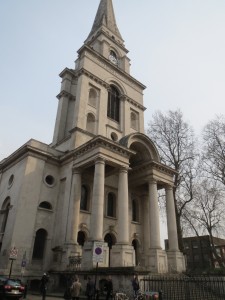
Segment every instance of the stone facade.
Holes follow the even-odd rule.
[[[39,276],[45,270],[62,271],[68,270],[71,259],[81,259],[81,270],[92,270],[96,264],[93,260],[93,252],[96,242],[102,242],[104,258],[98,267],[131,267],[138,266],[144,270],[156,273],[167,273],[171,264],[176,272],[181,272],[185,269],[183,257],[178,248],[174,205],[172,192],[174,171],[161,163],[158,152],[154,144],[144,133],[144,120],[143,91],[146,87],[130,75],[130,61],[127,55],[128,51],[117,27],[111,0],[101,0],[92,29],[85,43],[78,51],[75,69],[64,69],[60,75],[62,79],[61,90],[57,97],[59,101],[52,144],[48,145],[32,139],[0,163],[0,269],[7,274],[10,268],[9,251],[13,246],[19,251],[13,266],[14,274],[20,274],[21,270],[27,276]],[[161,249],[158,198],[158,189],[166,189],[168,236],[171,247],[167,253]]]

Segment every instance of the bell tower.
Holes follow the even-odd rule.
[[[112,0],[101,0],[90,32],[82,47],[78,51],[78,57],[75,63],[75,69],[64,69],[59,76],[62,78],[61,90],[57,97],[59,101],[52,146],[61,151],[71,151],[92,139],[96,136],[102,136],[116,142],[125,136],[137,132],[144,133],[144,118],[143,91],[146,87],[130,75],[130,61],[127,55],[128,51],[125,47],[123,39],[119,31],[117,26],[113,8]]]

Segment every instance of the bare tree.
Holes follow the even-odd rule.
[[[185,207],[192,201],[193,197],[194,189],[193,189],[196,176],[196,166],[195,168],[197,154],[195,149],[196,141],[193,130],[188,123],[183,120],[183,115],[180,110],[175,111],[170,111],[166,114],[158,112],[153,116],[153,120],[148,123],[147,133],[158,149],[161,157],[161,161],[167,165],[175,169],[177,172],[174,179],[174,186],[173,190],[177,224],[178,240],[180,250],[183,251],[182,230],[182,214]]]
[[[183,217],[186,221],[186,226],[190,228],[198,237],[207,233],[209,236],[211,245],[211,249],[214,257],[215,257],[221,268],[225,269],[225,261],[223,256],[218,255],[214,241],[213,236],[217,236],[219,232],[223,230],[223,222],[225,210],[224,200],[224,191],[222,191],[216,183],[210,180],[204,179],[198,186],[196,190],[195,197],[192,203],[192,209],[185,209],[183,213]]]
[[[225,120],[224,116],[217,116],[214,120],[210,121],[205,127],[203,131],[203,153],[202,158],[204,170],[205,170],[208,176],[214,180],[219,181],[225,187]]]

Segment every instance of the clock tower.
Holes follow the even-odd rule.
[[[53,144],[57,149],[64,150],[72,150],[96,136],[100,135],[117,142],[125,136],[135,132],[139,132],[144,133],[144,120],[143,91],[146,87],[130,75],[130,61],[127,55],[128,51],[125,47],[123,39],[117,27],[113,9],[112,0],[101,0],[99,6],[91,31],[83,45],[78,51],[78,56],[76,63],[75,70],[66,68],[61,73],[62,83],[61,90],[58,96],[59,102],[57,116],[54,133]]]

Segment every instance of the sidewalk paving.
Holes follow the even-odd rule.
[[[46,296],[46,300],[64,300],[62,295],[60,294],[55,294],[53,295],[48,295]],[[32,294],[27,294],[26,299],[24,300],[42,300],[42,296],[40,295],[34,294],[36,295]]]

